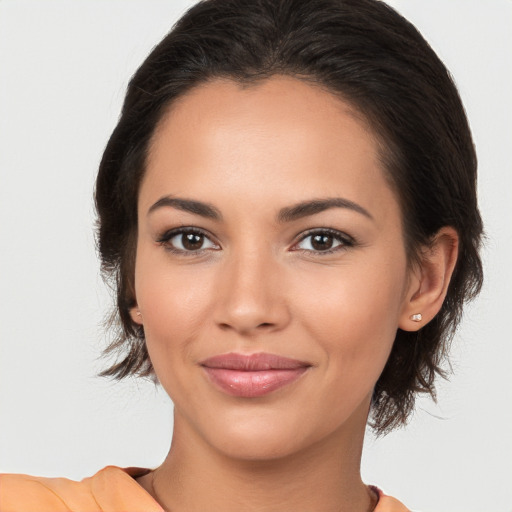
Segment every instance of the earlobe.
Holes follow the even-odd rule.
[[[422,251],[418,265],[413,270],[399,322],[399,328],[406,331],[416,331],[432,320],[442,307],[458,256],[458,244],[459,238],[456,230],[451,227],[442,227],[435,236],[432,243]]]
[[[139,306],[135,306],[130,309],[130,315],[133,322],[139,325],[143,325],[143,322],[142,315],[138,307]]]

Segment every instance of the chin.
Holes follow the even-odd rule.
[[[265,407],[255,410],[254,406],[246,408],[235,408],[221,414],[209,415],[202,418],[201,425],[196,424],[194,430],[206,443],[218,453],[233,460],[257,462],[273,461],[306,452],[312,447],[336,434],[343,420],[338,417],[324,418],[323,422],[313,420],[321,415],[308,415],[300,414],[304,407],[294,407],[288,410],[282,406],[277,411],[275,406]]]
[[[200,414],[190,415],[185,411],[180,415],[180,408],[175,406],[175,418],[173,443],[182,441],[189,446],[191,445],[207,447],[222,456],[230,459],[244,461],[258,461],[273,460],[286,457],[304,448],[308,437],[308,425],[303,418],[298,418],[295,410],[292,414],[286,414],[285,410],[276,411],[274,406],[265,405],[260,403],[260,407],[253,407],[257,404],[225,408],[217,406],[203,408]],[[307,427],[302,431],[298,430],[297,425]]]
[[[235,460],[251,462],[257,462],[274,461],[278,459],[283,459],[298,452],[304,447],[299,438],[283,432],[278,432],[272,431],[254,433],[244,432],[232,432],[229,437],[225,436],[221,439],[212,440],[217,451],[226,457]]]

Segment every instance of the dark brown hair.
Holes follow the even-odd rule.
[[[452,226],[459,234],[460,252],[446,299],[439,314],[417,333],[398,330],[390,357],[375,387],[372,404],[372,425],[379,434],[405,423],[413,408],[416,393],[428,393],[435,398],[434,380],[437,374],[443,375],[443,365],[451,338],[461,317],[463,304],[479,292],[482,282],[482,267],[478,252],[483,229],[476,197],[476,157],[469,127],[459,95],[447,69],[413,25],[384,3],[376,0],[205,0],[192,7],[154,49],[130,81],[120,119],[106,147],[98,173],[95,196],[98,215],[98,242],[104,275],[117,292],[118,333],[106,352],[121,354],[117,362],[102,374],[122,378],[129,375],[149,376],[154,372],[146,348],[143,329],[132,322],[129,311],[134,305],[134,266],[137,232],[137,199],[151,137],[167,106],[193,87],[221,76],[247,85],[280,74],[314,82],[351,103],[366,119],[381,142],[383,163],[401,206],[409,261],[413,261],[420,247],[428,243],[442,226]]]

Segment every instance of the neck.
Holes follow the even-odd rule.
[[[250,512],[293,510],[297,512],[315,511],[320,512],[366,512],[372,510],[375,503],[373,495],[363,483],[360,476],[360,465],[364,428],[356,439],[353,432],[337,432],[304,450],[288,456],[268,460],[243,460],[230,458],[209,446],[190,429],[185,426],[180,418],[176,416],[172,446],[164,463],[141,483],[168,512],[216,510],[227,512],[243,510]]]

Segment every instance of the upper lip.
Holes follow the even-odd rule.
[[[200,362],[201,366],[213,369],[222,369],[242,371],[288,370],[292,370],[311,366],[311,364],[303,361],[268,353],[238,354],[240,353],[227,353],[208,358]]]

